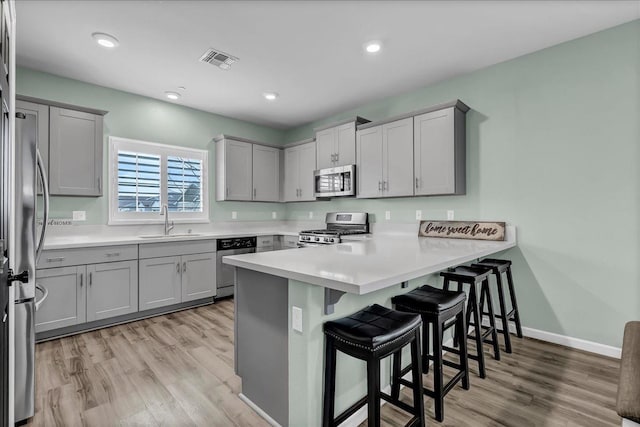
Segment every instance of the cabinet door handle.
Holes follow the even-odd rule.
[[[257,192],[256,188],[255,187],[253,190],[253,195],[255,199]]]
[[[80,287],[83,287],[83,279],[84,275],[82,274],[80,274]]]
[[[383,191],[388,190],[388,183],[387,181],[383,181],[382,184],[382,189]]]
[[[417,190],[419,187],[419,179],[417,176],[415,179],[415,184]]]
[[[183,266],[182,271],[185,272],[187,271],[187,266],[186,262],[183,262]]]
[[[60,262],[64,260],[66,258],[64,257],[55,257],[51,258],[47,258],[46,261],[49,262]]]
[[[92,284],[92,272],[90,272],[89,275],[89,286],[93,285]]]
[[[381,191],[382,189],[382,181],[379,181],[378,184],[378,190]]]
[[[180,267],[180,263],[177,263],[176,266],[176,272],[179,273],[181,272]]]
[[[230,188],[226,187],[226,195],[228,198],[229,194],[229,189]]]
[[[102,181],[100,177],[97,178],[98,188],[98,192],[101,193],[102,191]]]
[[[339,153],[336,153],[335,156],[335,161],[338,162],[339,160]]]

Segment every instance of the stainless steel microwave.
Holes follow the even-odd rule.
[[[314,172],[315,186],[315,196],[320,198],[327,197],[350,196],[355,196],[356,192],[355,179],[355,165],[346,165],[336,167],[317,170]]]

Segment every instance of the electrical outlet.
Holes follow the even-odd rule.
[[[86,219],[86,211],[74,211],[72,212],[73,216],[73,221],[85,221]]]
[[[422,211],[420,210],[416,210],[416,220],[418,220],[418,221],[422,219]]]
[[[391,212],[389,211],[385,211],[385,218],[386,220],[390,220],[391,218]]]
[[[452,210],[447,210],[447,220],[451,220],[450,221],[454,220],[454,211]]]
[[[309,211],[308,219],[309,217],[309,219],[313,219],[313,212],[311,211]]]
[[[277,212],[273,211],[275,212],[272,212],[272,219],[277,219]]]
[[[292,306],[292,329],[295,331],[303,333],[302,309],[298,307]]]
[[[237,219],[237,213],[236,211],[232,211],[231,218],[233,219]]]

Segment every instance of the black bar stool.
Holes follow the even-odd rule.
[[[500,314],[494,316],[502,321],[502,329],[497,330],[503,334],[505,345],[505,349],[507,353],[512,353],[512,349],[509,328],[509,322],[513,321],[519,338],[523,338],[522,330],[516,297],[512,278],[511,267],[512,262],[509,260],[491,259],[487,258],[478,263],[472,264],[472,267],[491,268],[493,274],[495,275],[497,284],[500,309]],[[502,273],[506,273],[507,280],[511,305],[511,311],[507,312],[502,279]],[[489,313],[481,312],[481,320],[484,315]]]
[[[466,297],[465,292],[459,292],[443,290],[424,285],[408,293],[393,297],[392,302],[398,310],[420,314],[423,322],[423,333],[422,368],[424,373],[428,373],[430,360],[434,360],[434,389],[430,390],[425,387],[423,389],[424,394],[434,399],[435,403],[435,417],[441,423],[444,419],[444,397],[460,380],[465,391],[469,389],[468,361],[466,340],[459,340],[459,349],[443,346],[443,332],[455,324],[457,335],[464,334],[466,330],[465,312],[464,308]],[[412,367],[401,368],[401,351],[394,353],[391,396],[395,399],[399,399],[400,384],[412,386],[411,382],[402,378]],[[443,384],[443,364],[459,370],[456,374],[447,384]],[[459,355],[459,364],[454,363],[443,359],[443,349]],[[433,355],[429,354],[429,325],[433,326],[433,336],[432,341]]]
[[[322,427],[331,427],[339,425],[364,405],[368,404],[368,425],[380,427],[380,398],[414,415],[406,425],[424,427],[425,421],[422,394],[422,375],[419,354],[420,339],[419,330],[422,323],[419,315],[397,311],[375,304],[346,317],[326,322],[323,327],[325,336],[325,355]],[[366,361],[367,367],[367,395],[334,418],[335,402],[336,358],[337,350],[356,358]],[[400,350],[407,344],[411,344],[412,366],[412,374],[417,380],[413,388],[413,407],[380,391],[380,360]]]
[[[493,344],[494,358],[500,361],[500,353],[492,300],[488,284],[488,276],[492,273],[492,269],[463,266],[458,266],[440,274],[444,279],[444,289],[448,290],[450,281],[458,282],[457,291],[462,291],[463,284],[468,284],[470,287],[469,298],[466,314],[467,326],[474,326],[474,333],[466,336],[475,340],[476,346],[476,354],[468,354],[469,358],[477,361],[479,366],[479,377],[485,378],[486,374],[483,347],[483,343]],[[489,315],[489,327],[482,326],[480,313],[484,310],[485,301],[486,302]],[[477,297],[477,286],[480,285],[481,290],[479,304]],[[457,335],[454,343],[458,341],[460,337]],[[473,322],[470,321],[473,314]]]

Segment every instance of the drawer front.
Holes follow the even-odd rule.
[[[187,241],[160,243],[141,244],[140,246],[139,255],[140,259],[144,259],[160,257],[167,257],[194,254],[216,252],[216,240],[200,240],[198,241]]]
[[[290,248],[297,248],[298,240],[299,237],[296,235],[290,236],[292,235],[285,235],[283,241],[283,247]]]
[[[257,248],[269,247],[273,247],[274,243],[274,236],[270,235],[271,236],[259,236],[258,235],[256,244]]]
[[[40,269],[97,263],[114,262],[118,261],[135,260],[138,258],[138,245],[123,245],[119,246],[97,247],[51,250],[44,250],[36,267]]]

